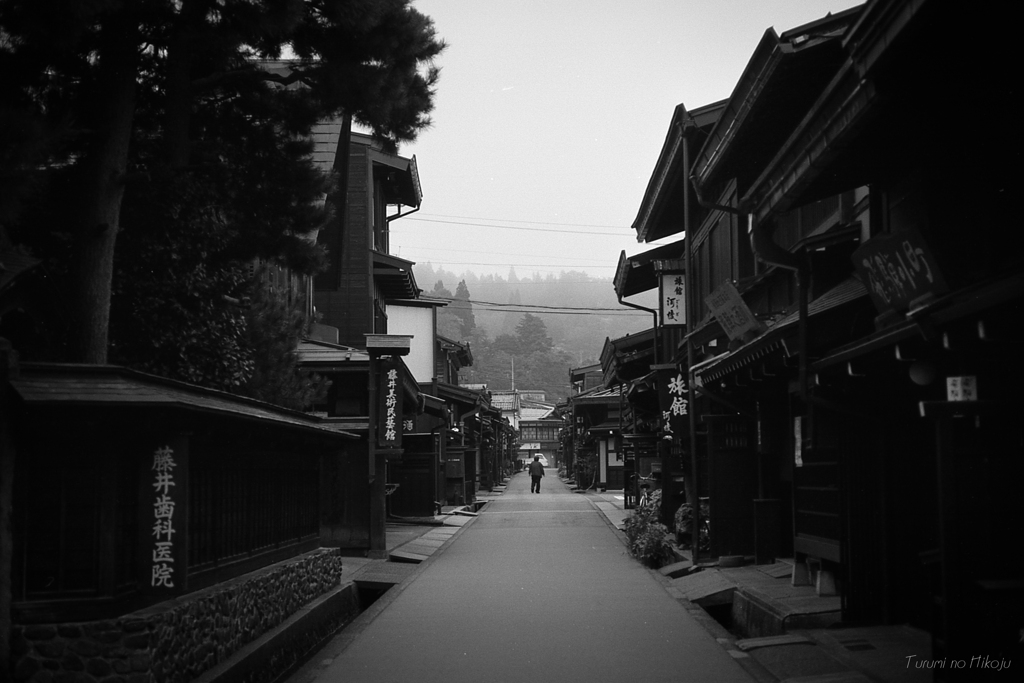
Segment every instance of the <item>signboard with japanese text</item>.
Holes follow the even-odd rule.
[[[689,391],[685,375],[676,366],[662,366],[657,369],[657,379],[659,398],[659,405],[662,417],[661,423],[664,434],[679,440],[689,434]]]
[[[705,298],[707,306],[730,340],[739,339],[749,332],[756,332],[763,329],[763,325],[752,313],[732,283],[727,281]]]
[[[876,235],[866,242],[853,253],[851,257],[858,276],[866,286],[874,304],[880,313],[906,311],[915,300],[945,293],[948,287],[931,250],[917,230],[907,229],[896,233]]]
[[[660,302],[661,324],[665,326],[686,325],[685,294],[685,279],[683,273],[661,274],[660,291]]]
[[[977,401],[978,397],[976,376],[952,376],[946,378],[947,392],[947,400],[952,402],[969,401]]]
[[[185,436],[175,436],[153,444],[143,455],[141,463],[143,497],[139,512],[142,523],[140,531],[146,551],[141,554],[143,590],[150,593],[178,594],[186,588],[187,569],[185,564],[187,529],[188,444]]]
[[[377,414],[378,428],[378,447],[388,449],[400,449],[402,442],[403,422],[402,418],[403,410],[403,391],[400,359],[393,357],[386,357],[381,360],[380,365],[379,409]]]

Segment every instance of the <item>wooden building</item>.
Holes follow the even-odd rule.
[[[780,34],[767,30],[736,86],[710,128],[679,107],[635,227],[641,241],[686,232],[687,336],[667,358],[687,375],[692,409],[690,444],[711,499],[712,554],[752,554],[762,561],[795,555],[794,581],[813,581],[821,592],[838,591],[845,620],[861,623],[910,623],[932,632],[935,659],[968,659],[982,650],[996,658],[1018,655],[1024,564],[1001,549],[1000,529],[1015,528],[1023,520],[1012,494],[1023,468],[1019,388],[1023,368],[1009,332],[1024,295],[1021,236],[1010,226],[1016,166],[980,160],[973,146],[957,143],[949,113],[966,107],[985,112],[984,135],[1008,151],[1020,149],[1020,130],[1011,120],[1012,83],[1000,69],[1013,58],[1006,26],[935,1],[875,0]],[[957,36],[985,36],[971,51],[957,48]],[[936,105],[936,92],[949,97],[948,106]]]
[[[13,498],[14,539],[12,577],[15,621],[67,621],[117,615],[217,583],[265,565],[321,546],[326,522],[354,506],[344,495],[322,496],[321,471],[350,467],[349,453],[356,436],[318,418],[231,395],[112,366],[22,364],[9,379],[7,390],[15,392],[7,411],[17,486]]]

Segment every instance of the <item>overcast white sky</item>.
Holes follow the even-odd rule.
[[[843,0],[414,0],[414,7],[434,20],[437,31],[449,46],[438,62],[442,69],[432,127],[399,151],[403,156],[416,155],[423,189],[422,210],[392,223],[392,252],[406,259],[455,271],[507,275],[512,265],[520,278],[577,269],[602,278],[613,275],[620,251],[634,254],[651,246],[638,244],[632,225],[664,140],[674,107],[681,102],[691,109],[728,97],[763,33],[771,26],[779,33],[862,2]]]

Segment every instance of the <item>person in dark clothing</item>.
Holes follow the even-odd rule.
[[[531,477],[531,493],[540,493],[541,478],[544,476],[544,467],[539,461],[539,456],[535,456],[533,462],[531,462],[528,469]]]

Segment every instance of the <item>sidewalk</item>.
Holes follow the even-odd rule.
[[[758,637],[743,637],[727,632],[728,645],[750,657],[771,674],[773,680],[804,683],[863,683],[869,681],[888,683],[925,683],[932,680],[931,671],[908,666],[907,656],[916,655],[918,660],[930,658],[931,642],[928,633],[906,626],[843,627],[840,597],[819,597],[812,586],[792,586],[790,580],[793,568],[792,559],[770,565],[721,568],[709,563],[693,574],[677,568],[665,568],[660,572],[667,583],[667,591],[676,599],[727,615],[724,620],[738,625],[730,630],[764,633]],[[628,513],[624,508],[622,491],[582,492],[607,518],[617,530]],[[690,562],[679,564],[688,570]]]

